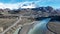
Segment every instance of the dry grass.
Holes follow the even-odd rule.
[[[17,29],[20,24],[22,25],[26,23],[30,23],[33,22],[29,19],[25,18],[23,18],[17,25],[13,27],[7,32],[4,34],[10,34],[14,33],[16,29]],[[9,24],[9,23],[8,22],[8,24]]]
[[[60,22],[56,21],[52,22],[51,21],[48,25],[48,28],[52,31],[58,34],[60,34]]]
[[[0,19],[0,27],[4,28],[3,29],[3,31],[14,23],[17,19],[9,19],[3,18],[5,19],[1,18]],[[1,30],[0,29],[0,31],[1,31]]]

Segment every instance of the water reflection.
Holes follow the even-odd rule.
[[[52,18],[48,18],[43,20],[42,20],[31,29],[29,30],[28,34],[46,34],[43,32],[46,32],[47,28],[46,29],[46,25],[51,19]]]
[[[48,21],[54,21],[55,23],[56,20],[60,21],[58,20],[59,18],[58,19],[56,18],[51,19],[53,18],[43,18],[45,19],[41,19],[40,21],[36,21],[38,22],[33,24],[36,24],[32,27],[34,28],[29,29],[29,32],[28,30],[26,34],[46,34],[46,32],[47,30],[52,31],[50,30],[55,31],[53,29],[49,30],[46,26],[46,25],[49,26],[46,24],[51,23]],[[48,27],[52,26],[53,27],[55,25],[51,25]],[[56,30],[55,27],[54,29]],[[55,33],[54,31],[53,33]],[[52,22],[52,24],[53,24],[53,23]],[[56,22],[56,24],[57,24],[57,23]],[[28,25],[28,27],[29,27],[29,26]],[[24,27],[24,29],[25,29],[25,28]],[[22,30],[23,30],[23,29],[22,28]],[[17,33],[18,33],[18,32],[17,31]],[[16,34],[16,33],[15,32],[15,34]]]

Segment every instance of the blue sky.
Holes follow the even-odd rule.
[[[5,3],[16,3],[21,1],[19,0],[0,0],[0,2]]]
[[[31,1],[37,1],[35,0],[0,0],[0,2],[5,3],[15,3],[20,2]]]
[[[60,0],[0,0],[0,5],[1,3],[6,4],[15,4],[19,5],[16,3],[27,2],[34,2],[36,5],[41,6],[51,6],[55,8],[60,8]]]

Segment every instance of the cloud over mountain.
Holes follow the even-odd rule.
[[[16,1],[15,0],[11,1],[13,0],[10,1],[11,3],[6,3],[0,2],[0,8],[4,9],[7,8],[13,9],[24,8],[33,8],[41,6],[52,6],[54,8],[60,8],[60,3],[59,5],[60,1],[60,0],[59,1],[55,0],[40,0],[30,1],[26,1],[22,2],[12,3],[12,2]]]
[[[20,2],[18,3],[12,3],[14,4],[8,3],[0,3],[0,8],[5,9],[6,8],[13,9],[24,8],[35,8],[36,6],[34,2]]]

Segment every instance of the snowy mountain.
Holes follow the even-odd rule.
[[[33,3],[26,3],[28,4],[24,4],[19,8],[36,8],[37,6]]]

